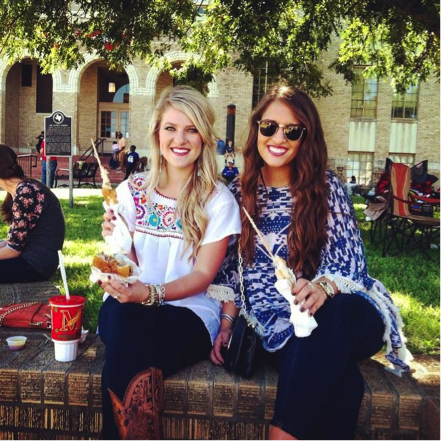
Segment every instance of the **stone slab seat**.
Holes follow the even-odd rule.
[[[101,426],[101,372],[104,361],[104,347],[97,335],[89,335],[85,343],[79,346],[79,356],[74,362],[64,363],[55,361],[52,343],[47,341],[48,331],[0,328],[0,439],[98,439]],[[165,381],[165,393],[164,430],[166,439],[268,439],[268,427],[275,401],[277,381],[277,371],[263,364],[251,379],[244,379],[226,372],[222,368],[213,365],[207,360],[179,372]],[[439,358],[427,356],[416,357],[413,373],[399,378],[383,370],[383,356],[359,364],[365,380],[365,393],[358,421],[357,439],[440,439]],[[28,336],[26,348],[19,352],[10,352],[4,339],[19,333]],[[25,292],[24,287],[15,285],[7,289],[1,285],[0,293]],[[29,295],[33,289],[26,289]]]

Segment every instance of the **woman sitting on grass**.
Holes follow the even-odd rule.
[[[0,212],[4,221],[10,224],[7,240],[0,241],[0,283],[17,283],[41,281],[47,280],[53,276],[58,266],[58,256],[57,251],[62,249],[65,235],[65,222],[60,202],[50,189],[39,181],[26,177],[22,168],[17,161],[17,156],[11,148],[5,145],[0,145],[0,185],[7,193],[6,197],[0,208]]]

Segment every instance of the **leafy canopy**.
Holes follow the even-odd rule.
[[[266,69],[270,77],[289,81],[306,89],[313,95],[328,95],[332,90],[322,75],[324,67],[319,58],[322,51],[326,51],[338,34],[341,38],[338,54],[331,66],[348,81],[353,81],[353,66],[367,65],[365,74],[391,78],[399,91],[431,75],[439,76],[439,4],[434,0],[215,0],[208,2],[185,0],[87,0],[73,2],[62,0],[24,0],[10,1],[0,0],[0,54],[13,61],[20,60],[26,53],[38,60],[47,73],[58,67],[71,68],[82,62],[85,53],[94,53],[106,60],[112,69],[121,69],[137,56],[170,71],[181,83],[187,79],[197,82],[209,80],[214,73],[231,65],[255,75],[261,67]],[[196,54],[176,69],[162,56],[173,44],[179,44],[182,50]]]

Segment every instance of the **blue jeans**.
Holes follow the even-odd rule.
[[[208,357],[211,349],[211,341],[210,336],[203,322],[194,312],[187,308],[168,305],[148,308],[139,304],[131,303],[122,304],[109,296],[101,307],[99,315],[99,334],[106,348],[105,364],[102,375],[102,389],[103,423],[102,439],[120,439],[114,420],[113,411],[108,391],[108,387],[122,400],[129,382],[138,373],[151,367],[160,368],[165,378],[185,367]]]
[[[55,172],[57,168],[58,162],[56,161],[50,161],[49,180],[50,185],[48,187],[53,188],[55,177]],[[41,181],[45,186],[46,184],[46,161],[42,161],[42,176]]]
[[[364,381],[356,362],[369,358],[382,348],[384,328],[383,320],[374,306],[361,296],[354,294],[339,294],[334,299],[326,301],[315,315],[318,326],[309,337],[303,338],[294,337],[281,349],[275,353],[265,353],[266,357],[279,368],[279,378],[274,415],[271,424],[280,428],[298,439],[354,439],[358,415],[364,392]]]

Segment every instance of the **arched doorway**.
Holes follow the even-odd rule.
[[[4,101],[6,110],[2,124],[3,142],[20,152],[27,153],[32,152],[36,143],[36,137],[44,128],[44,118],[53,112],[53,80],[51,74],[43,74],[41,67],[36,60],[25,58],[11,66],[6,66],[2,74],[5,75],[5,86]]]
[[[124,72],[119,72],[111,71],[104,67],[98,67],[98,137],[106,139],[104,146],[104,151],[111,151],[112,142],[116,139],[116,133],[121,131],[126,139],[130,138],[130,85],[128,75]]]
[[[116,132],[121,131],[127,139],[130,138],[130,85],[129,78],[126,72],[118,72],[109,70],[107,64],[102,61],[97,61],[90,64],[81,74],[78,113],[79,128],[78,137],[78,143],[82,152],[88,149],[91,144],[90,138],[104,138],[103,153],[111,153],[112,142],[116,139]]]

